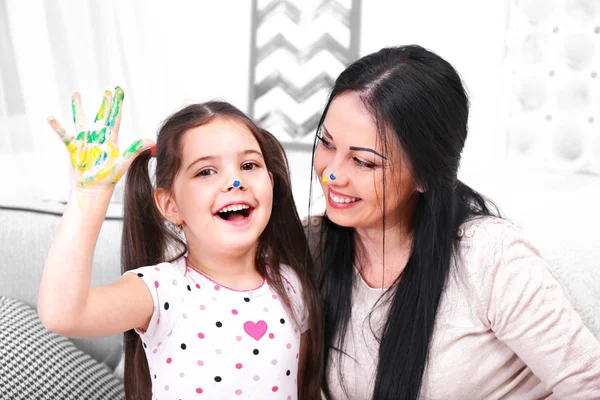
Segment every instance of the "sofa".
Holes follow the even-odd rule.
[[[48,331],[41,323],[36,312],[37,295],[44,263],[64,207],[63,203],[31,199],[15,201],[5,199],[0,206],[0,333],[0,399],[90,399],[99,400],[124,398],[121,368],[122,334],[104,338],[82,339],[66,338]],[[122,220],[119,205],[111,205],[100,234],[93,263],[92,285],[100,285],[112,282],[120,276],[120,264],[119,248]]]
[[[63,203],[30,198],[2,200],[0,195],[0,332],[0,399],[117,399],[123,396],[121,380],[121,334],[106,338],[80,339],[65,338],[47,331],[38,320],[35,310],[38,290],[44,262],[63,209]],[[508,218],[522,226],[550,264],[552,272],[561,283],[567,296],[578,311],[589,329],[600,339],[600,232],[600,178],[592,176],[541,173],[529,174],[503,169],[462,178],[467,183],[495,199]],[[111,283],[120,276],[119,246],[122,223],[120,204],[114,203],[109,208],[98,242],[93,263],[92,285]],[[302,193],[295,193],[297,199],[303,200]]]

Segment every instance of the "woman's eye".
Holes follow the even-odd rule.
[[[328,141],[321,136],[317,136],[318,139],[324,147],[328,149],[332,149],[334,147],[332,143]]]
[[[251,170],[257,168],[258,168],[258,164],[257,164],[253,162],[249,162],[242,164],[241,170]]]
[[[376,165],[371,163],[366,162],[355,157],[353,157],[353,159],[358,166],[365,168],[372,169],[376,167]]]
[[[200,170],[197,174],[197,176],[208,176],[212,175],[216,173],[214,170],[210,169],[202,169],[204,170]]]

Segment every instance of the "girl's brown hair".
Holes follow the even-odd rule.
[[[256,138],[263,154],[267,169],[274,177],[272,216],[259,239],[255,263],[258,271],[268,281],[297,320],[290,306],[290,299],[283,285],[280,269],[268,267],[286,264],[298,275],[303,288],[303,299],[309,313],[310,328],[307,353],[298,384],[301,399],[315,399],[320,397],[321,363],[320,357],[321,327],[319,295],[314,284],[313,268],[309,255],[307,241],[293,198],[288,163],[284,149],[276,138],[268,132],[259,128],[242,112],[227,102],[208,102],[188,106],[175,113],[164,121],[158,133],[156,151],[155,186],[151,181],[149,170],[150,150],[140,154],[132,164],[127,174],[124,199],[124,221],[121,252],[122,272],[163,262],[170,262],[185,255],[188,251],[187,244],[171,228],[155,205],[153,193],[156,187],[172,191],[175,178],[181,166],[181,140],[188,130],[208,123],[216,118],[224,118],[244,124]],[[140,337],[133,329],[124,333],[125,363],[125,391],[127,400],[151,399],[151,382],[149,368]]]

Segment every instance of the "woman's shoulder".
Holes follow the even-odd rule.
[[[492,245],[500,245],[509,241],[517,239],[524,239],[525,234],[522,228],[517,224],[507,219],[493,216],[478,216],[465,221],[459,228],[456,233],[460,240],[461,244],[467,247],[483,247],[488,248]]]
[[[460,269],[471,275],[494,276],[500,271],[506,272],[515,269],[522,269],[537,263],[541,258],[540,250],[528,239],[526,232],[518,225],[506,219],[487,216],[472,219],[462,224],[457,233],[460,239],[459,246],[457,250],[457,263]]]

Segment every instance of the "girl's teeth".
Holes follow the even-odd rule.
[[[229,206],[225,207],[218,211],[218,212],[222,213],[227,212],[237,211],[250,208],[246,205],[231,205],[233,206]]]

